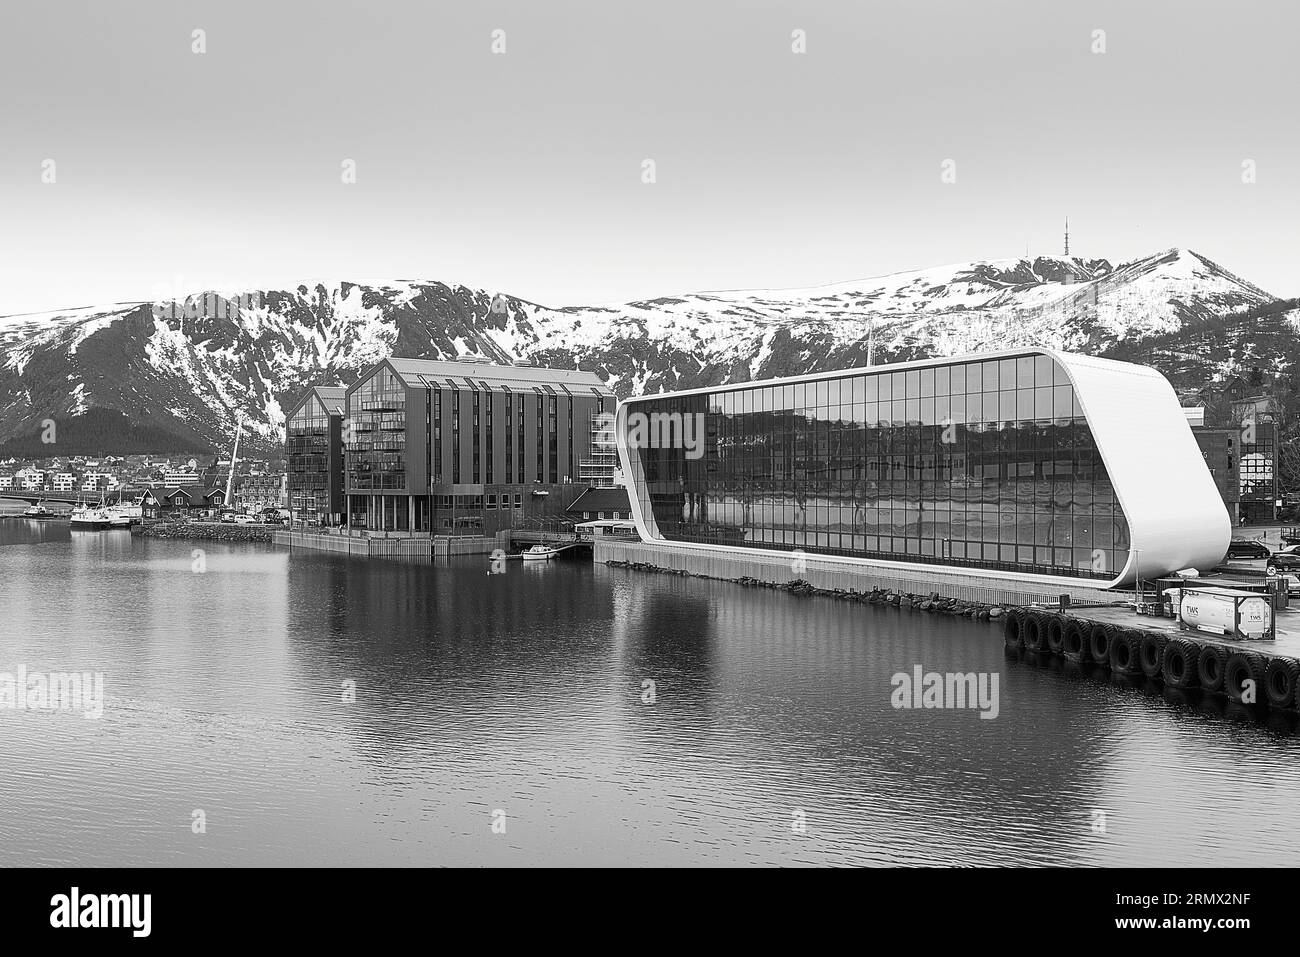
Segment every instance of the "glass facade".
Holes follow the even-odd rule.
[[[289,418],[286,424],[286,454],[288,503],[296,519],[312,524],[332,520],[335,509],[331,507],[341,497],[341,477],[337,460],[339,449],[331,456],[331,440],[337,441],[337,426],[331,436],[331,414],[313,393]]]
[[[382,368],[348,396],[348,423],[351,439],[348,445],[347,466],[347,486],[349,490],[406,490],[406,393],[404,383],[387,368]]]
[[[1244,420],[1242,427],[1239,465],[1240,487],[1240,511],[1245,520],[1253,522],[1274,521],[1276,516],[1275,501],[1278,497],[1274,465],[1276,456],[1274,424],[1257,415]]]
[[[891,371],[889,366],[822,379],[629,402],[627,436],[640,508],[650,530],[665,540],[1105,579],[1113,578],[1128,559],[1129,529],[1066,372],[1048,355],[1028,355]],[[693,458],[687,442],[657,441],[655,424],[673,415],[698,417],[703,454]],[[639,412],[649,429],[637,438],[630,417]]]

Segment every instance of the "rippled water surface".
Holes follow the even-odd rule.
[[[510,565],[505,575],[489,576],[482,558],[421,566],[246,546],[139,540],[119,532],[69,534],[67,524],[4,519],[0,538],[0,671],[103,671],[107,706],[101,720],[48,711],[0,710],[0,864],[1014,864],[1295,864],[1300,861],[1300,743],[1289,722],[1228,720],[1209,706],[1170,703],[1157,693],[1006,659],[996,627],[908,612],[601,567],[579,561]],[[894,710],[891,677],[918,664],[928,670],[997,673],[1001,712],[991,721],[970,710]],[[206,815],[206,834],[190,828],[196,808]],[[495,810],[505,812],[505,834],[491,830]],[[355,703],[341,700],[355,681]]]

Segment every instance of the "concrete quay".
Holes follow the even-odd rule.
[[[1069,594],[1071,602],[1107,604],[1125,600],[1129,594],[1113,590],[1052,584],[1040,585],[1007,578],[993,578],[935,570],[899,569],[840,562],[831,557],[807,555],[731,555],[677,543],[667,544],[626,541],[609,537],[597,537],[593,543],[593,558],[599,564],[617,563],[648,566],[697,577],[734,581],[742,579],[782,586],[801,580],[818,589],[846,592],[884,591],[899,594],[939,594],[942,598],[988,606],[1014,606],[1057,602],[1062,594]]]

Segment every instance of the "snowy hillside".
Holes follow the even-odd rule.
[[[154,304],[138,303],[0,318],[0,441],[34,434],[46,417],[65,424],[74,444],[126,428],[151,442],[196,449],[227,441],[241,412],[264,447],[278,442],[290,402],[306,385],[354,378],[357,370],[387,355],[444,358],[467,354],[600,371],[620,396],[861,365],[869,327],[874,329],[877,362],[1028,344],[1138,358],[1146,341],[1177,341],[1182,332],[1276,301],[1274,297],[1196,253],[1175,249],[1115,267],[1105,260],[1047,258],[966,263],[804,289],[705,292],[616,305],[547,307],[508,297],[481,290],[432,282],[402,282],[379,287],[342,283],[260,293],[260,303],[232,317],[156,318]],[[1227,373],[1234,357],[1226,354],[1216,368],[1186,366],[1187,375]],[[80,419],[96,428],[77,431]]]

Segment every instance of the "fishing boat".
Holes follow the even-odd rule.
[[[29,519],[51,519],[59,516],[42,501],[30,506],[22,512],[22,517]]]
[[[106,530],[115,527],[107,509],[103,508],[87,506],[79,506],[73,510],[70,520],[70,526],[72,531],[91,531]]]
[[[106,506],[102,501],[96,507],[81,503],[73,509],[70,520],[70,526],[72,531],[93,531],[123,529],[129,529],[131,520],[128,514],[115,511],[114,507]]]

